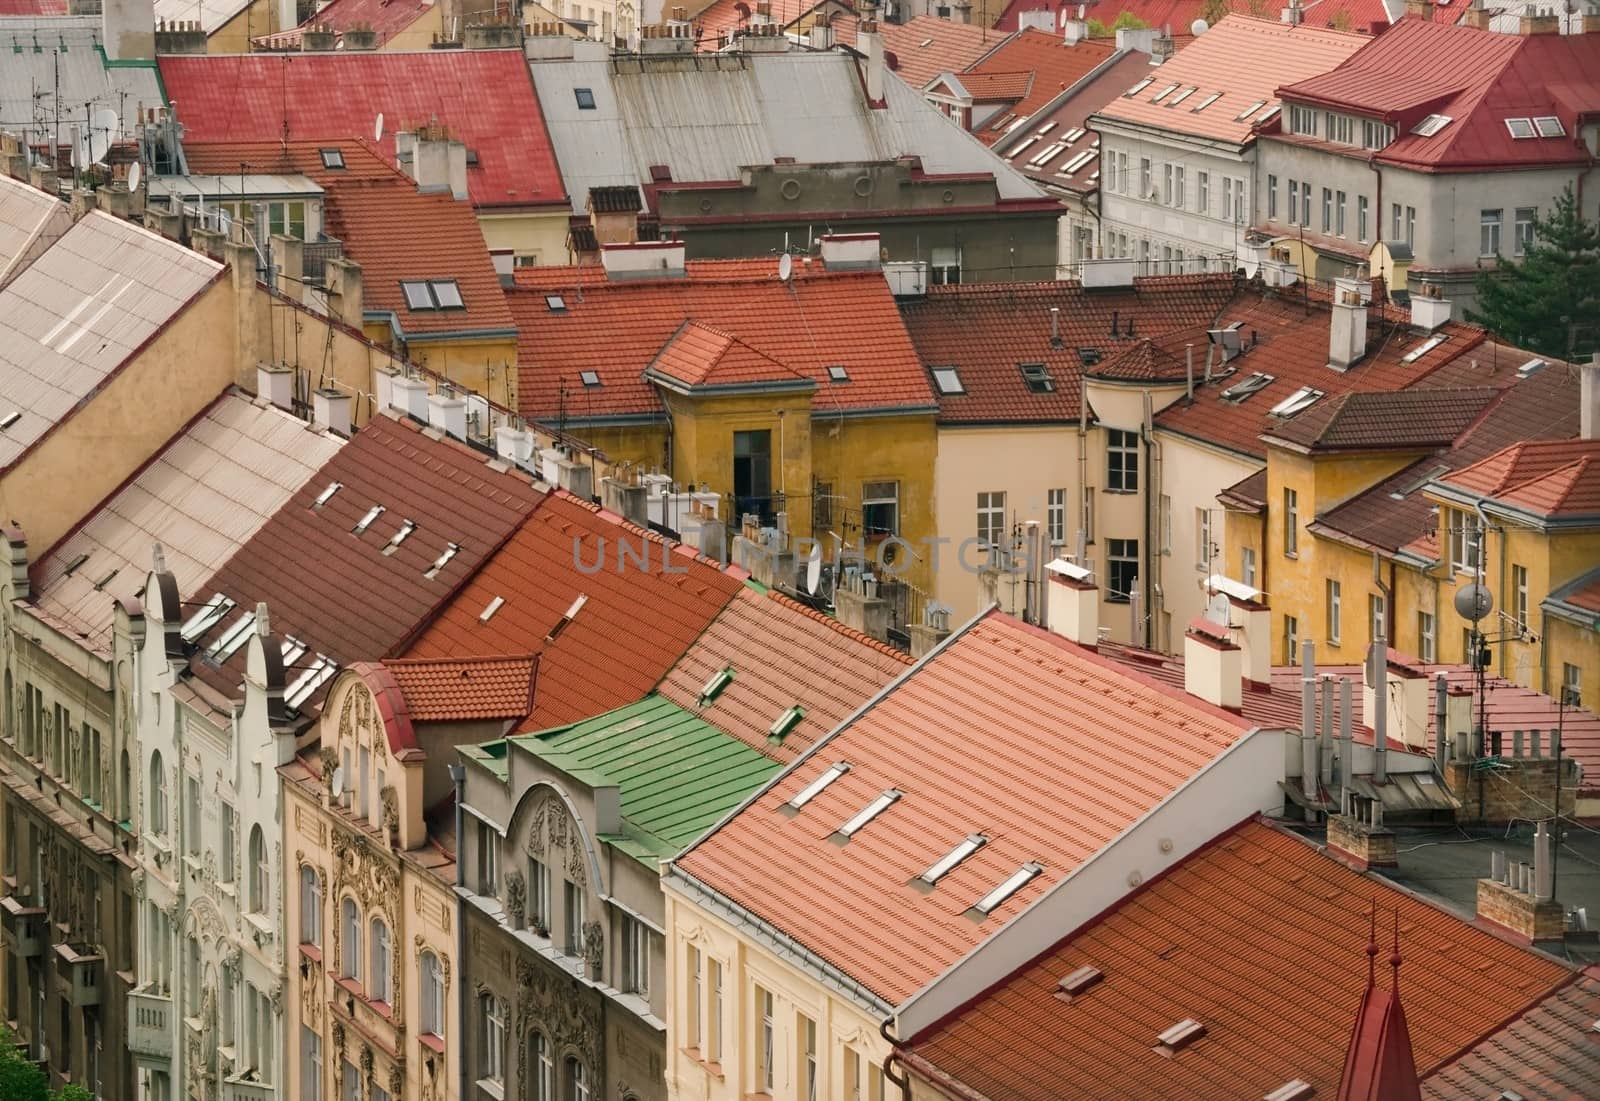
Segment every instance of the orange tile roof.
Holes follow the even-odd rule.
[[[649,692],[742,586],[742,577],[559,490],[546,498],[425,629],[404,655],[409,658],[449,659],[461,654],[540,655],[533,709],[522,729],[537,730],[584,719],[637,700]],[[568,624],[556,629],[580,595],[585,601]],[[497,597],[504,601],[484,619]]]
[[[1523,441],[1440,479],[1442,485],[1462,489],[1548,518],[1600,515],[1600,440],[1569,439]]]
[[[816,747],[811,756],[677,861],[683,871],[740,905],[892,1004],[906,999],[1010,920],[1243,736],[1250,726],[1238,717],[1152,683],[1056,636],[991,611],[918,666],[867,710]],[[975,831],[990,840],[923,894],[911,881]],[[964,916],[980,899],[1032,860],[1044,870],[980,922]],[[829,836],[890,787],[903,794],[841,847]],[[842,760],[852,767],[791,817],[778,809]]]
[[[974,72],[961,74],[958,79],[975,103],[999,101],[1016,102],[1024,97],[1033,82],[1034,75],[1030,70],[1004,72]]]
[[[1113,99],[1096,117],[1241,144],[1251,141],[1253,122],[1267,109],[1277,104],[1276,88],[1330,70],[1373,39],[1366,36],[1231,14],[1149,74],[1154,80],[1134,96]],[[1240,114],[1257,102],[1267,104],[1242,120]],[[1195,89],[1175,106],[1172,102],[1185,87]],[[1215,92],[1221,98],[1196,111]],[[1176,87],[1162,98],[1160,94],[1170,86]]]
[[[903,81],[919,90],[940,73],[963,71],[1009,37],[1008,32],[998,32],[978,22],[961,23],[931,15],[919,15],[903,24],[879,23],[887,60],[891,58],[894,70]],[[838,14],[831,20],[836,44],[857,48],[857,18]]]
[[[1014,36],[957,77],[976,98],[980,98],[972,82],[1005,84],[1001,78],[1018,72],[1029,78],[1006,95],[994,87],[989,90],[990,97],[1015,100],[1010,112],[1025,117],[1044,107],[1110,59],[1117,52],[1114,42],[1107,39],[1086,39],[1070,45],[1056,35],[1029,28]],[[1004,132],[985,129],[978,135],[987,144],[993,144]]]
[[[1466,1096],[1504,1097],[1508,1090],[1527,1098],[1600,1098],[1600,1045],[1592,1041],[1594,1023],[1600,1016],[1600,978],[1588,972],[1521,1014],[1458,1059],[1440,1069],[1423,1081],[1423,1096],[1431,1101],[1453,1101]]]
[[[542,274],[538,289],[522,284],[507,294],[519,329],[519,398],[522,414],[545,421],[563,417],[569,424],[620,416],[661,415],[660,397],[644,372],[687,320],[693,319],[738,339],[756,352],[818,383],[812,404],[819,410],[935,408],[931,389],[882,272],[865,271],[804,274],[786,284],[778,278],[775,263],[691,266],[686,277],[605,282],[594,282],[593,267],[552,269]],[[845,365],[848,382],[830,382],[829,365]],[[595,371],[600,385],[584,386],[580,380],[582,371]],[[561,294],[563,309],[552,309],[546,295]],[[795,264],[796,273],[821,266]]]
[[[441,193],[421,193],[412,179],[394,167],[367,141],[348,138],[283,142],[227,142],[185,141],[184,150],[191,172],[226,175],[246,164],[251,172],[303,174],[325,189],[324,228],[326,235],[342,241],[345,254],[362,266],[364,309],[393,312],[406,335],[435,332],[491,332],[512,335],[515,326],[471,204]],[[465,304],[465,310],[410,310],[401,288],[401,280],[454,279]],[[344,157],[345,169],[323,168],[322,149],[338,149]]]
[[[403,694],[411,719],[416,722],[450,722],[523,718],[532,710],[537,655],[440,659],[392,659],[382,663]]]
[[[766,755],[788,765],[912,663],[910,657],[774,591],[762,594],[747,586],[727,605],[657,686],[658,693]],[[787,709],[799,704],[806,715],[774,745],[768,737],[773,724]],[[718,671],[732,666],[735,678],[711,701],[702,702],[701,691]]]
[[[686,321],[662,349],[648,369],[649,373],[671,384],[675,383],[691,389],[729,387],[753,384],[780,384],[809,388],[815,385],[812,380],[754,349],[729,333],[691,319]]]
[[[1568,967],[1515,946],[1375,877],[1353,871],[1300,838],[1260,821],[1250,820],[1154,880],[947,1019],[910,1041],[914,1058],[984,1096],[1029,1101],[1116,1097],[1181,1097],[1198,1101],[1261,1097],[1296,1078],[1312,1084],[1317,1098],[1336,1097],[1352,1022],[1366,986],[1370,907],[1376,902],[1382,925],[1399,916],[1401,967],[1398,984],[1409,1021],[1416,1066],[1425,1074],[1563,984],[1573,976]],[[1206,1034],[1168,1059],[1153,1049],[1158,1035],[1188,1017],[1204,1025]],[[1057,997],[1059,980],[1084,966],[1095,966],[1105,977],[1068,1002]]]

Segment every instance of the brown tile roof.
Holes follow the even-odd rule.
[[[757,750],[788,765],[910,665],[910,657],[782,595],[745,587],[718,615],[656,687],[661,695]],[[774,745],[768,738],[774,722],[795,705],[805,708],[805,716]],[[701,691],[719,670],[733,667],[734,679],[711,700],[702,702]]]
[[[1440,1068],[1422,1083],[1423,1096],[1434,1101],[1447,1101],[1468,1096],[1503,1097],[1506,1090],[1527,1098],[1600,1098],[1600,1045],[1594,1041],[1593,1025],[1600,1016],[1600,978],[1585,973],[1519,1015],[1457,1059]]]
[[[1264,467],[1218,493],[1218,498],[1225,506],[1245,511],[1259,511],[1265,508],[1268,481],[1266,469]]]
[[[526,476],[497,472],[480,453],[386,413],[373,418],[235,553],[215,575],[194,590],[196,603],[220,592],[236,602],[235,609],[198,640],[190,671],[213,689],[231,699],[241,681],[246,647],[219,667],[206,656],[207,648],[241,616],[266,601],[274,633],[304,642],[307,653],[285,674],[290,682],[321,653],[343,665],[384,657],[500,545],[543,496]],[[389,555],[383,552],[408,519],[416,528]],[[385,508],[360,535],[353,530],[379,504]],[[458,548],[432,578],[425,576],[451,545]],[[340,486],[319,509],[314,502],[335,482]],[[318,690],[301,710],[314,709],[323,694]]]
[[[930,287],[927,297],[903,303],[900,311],[923,364],[930,366],[954,365],[959,371],[966,393],[939,397],[940,421],[947,423],[1070,421],[1078,418],[1085,361],[1103,362],[1145,335],[1209,325],[1235,294],[1232,275],[1139,278],[1131,289],[1085,291],[1078,282],[965,284]],[[1051,392],[1033,392],[1021,374],[1019,363],[1043,363],[1055,384]],[[1051,343],[1052,308],[1058,309],[1059,343]]]
[[[742,577],[561,491],[546,499],[439,613],[404,655],[409,658],[448,659],[460,654],[540,655],[534,707],[522,730],[537,730],[589,718],[645,696],[741,588]],[[580,596],[584,601],[570,621],[562,622]],[[496,598],[504,601],[485,618]]]
[[[1464,490],[1547,518],[1600,515],[1600,440],[1565,439],[1519,442],[1472,465],[1454,471],[1439,480],[1442,485]]]
[[[532,711],[537,655],[420,660],[391,659],[382,663],[403,694],[412,722],[435,722],[520,719]]]
[[[668,385],[691,389],[722,388],[761,384],[810,389],[815,387],[814,381],[754,349],[729,333],[694,320],[684,322],[647,369],[650,376],[659,378]]]
[[[588,207],[592,212],[607,213],[637,213],[643,209],[643,202],[638,185],[623,185],[590,187],[588,195]]]
[[[958,1014],[910,1041],[914,1056],[983,1096],[1021,1101],[1064,1101],[1071,1098],[1180,1096],[1198,1101],[1263,1097],[1294,1079],[1309,1082],[1319,1098],[1337,1095],[1350,1028],[1367,983],[1368,910],[1375,904],[1385,924],[1398,917],[1402,964],[1398,980],[1418,1068],[1426,1073],[1564,983],[1573,975],[1564,965],[1520,949],[1381,879],[1351,870],[1306,841],[1255,819],[1218,838],[995,986]],[[1187,1018],[1205,1025],[1205,1034],[1168,1059],[1156,1050],[1158,1035]],[[1105,977],[1069,1002],[1057,997],[1060,980],[1086,965]]]
[[[1546,603],[1554,602],[1566,604],[1573,608],[1600,614],[1600,566],[1554,590],[1546,600]]]
[[[1170,692],[1056,636],[991,611],[925,660],[868,709],[817,747],[810,757],[679,859],[680,868],[770,924],[891,1004],[904,1000],[1001,927],[1244,735],[1250,727],[1237,717],[1179,693]],[[925,894],[909,884],[975,831],[990,839]],[[964,915],[989,892],[1033,860],[1044,870],[980,922]],[[902,795],[840,846],[829,837],[891,787]],[[842,760],[852,767],[791,817],[778,809]],[[1092,813],[1061,815],[1062,807],[1095,807]]]
[[[1119,351],[1108,359],[1083,370],[1086,377],[1119,381],[1171,382],[1185,380],[1189,369],[1187,359],[1145,337]]]
[[[1402,391],[1348,392],[1317,403],[1291,419],[1269,423],[1265,435],[1269,441],[1292,444],[1311,451],[1440,449],[1451,445],[1474,424],[1501,391],[1491,386],[1464,390],[1416,389]]]
[[[894,54],[897,75],[911,87],[920,90],[933,78],[944,72],[961,72],[1008,38],[1008,33],[994,31],[976,20],[972,23],[961,23],[931,15],[919,15],[903,24],[879,23],[886,54]],[[854,16],[835,15],[832,20],[836,44],[857,48],[857,20]]]
[[[325,188],[325,234],[343,242],[344,253],[363,267],[363,309],[392,312],[405,334],[487,331],[513,335],[515,327],[472,205],[443,193],[420,193],[414,181],[390,164],[367,141],[348,138],[283,142],[184,142],[185,155],[192,173],[237,173],[243,163],[255,172],[301,174]],[[465,309],[411,310],[400,283],[415,280],[456,280]],[[320,150],[337,148],[343,156],[345,169],[324,169]]]
[[[958,76],[976,99],[1003,98],[1012,101],[1011,115],[1029,116],[1047,105],[1112,58],[1116,51],[1114,41],[1103,39],[1085,39],[1069,46],[1057,35],[1030,28],[1016,34]],[[987,144],[992,144],[1005,132],[987,128],[977,134]],[[989,84],[987,97],[979,96],[973,80],[981,87]]]

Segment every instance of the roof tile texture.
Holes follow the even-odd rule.
[[[1576,1098],[1600,1096],[1600,1045],[1590,1039],[1594,1022],[1600,1015],[1600,978],[1586,974],[1527,1010],[1459,1059],[1440,1069],[1423,1083],[1423,1097],[1436,1101],[1472,1096],[1497,1097],[1507,1089],[1527,1098]]]
[[[921,89],[942,72],[958,73],[966,69],[1006,39],[1007,34],[984,27],[980,22],[961,23],[931,15],[919,15],[903,24],[879,23],[886,54],[894,54],[897,75],[914,89]],[[835,15],[832,22],[836,43],[859,49],[856,36],[858,20],[854,16]]]
[[[530,712],[537,657],[527,656],[425,660],[392,659],[382,663],[402,691],[413,722],[447,722],[521,718]]]
[[[1515,444],[1472,465],[1456,470],[1440,480],[1446,485],[1465,490],[1548,517],[1600,514],[1600,440],[1533,440]]]
[[[958,78],[976,98],[1004,98],[1013,102],[1009,110],[1019,115],[1031,115],[1080,81],[1115,54],[1115,43],[1108,39],[1088,39],[1069,45],[1056,35],[1030,28],[1015,35],[960,74]],[[989,145],[998,134],[985,130],[979,137]]]
[[[752,348],[727,332],[691,320],[685,322],[650,365],[650,370],[689,387],[769,383],[805,384],[811,380]]]
[[[1348,392],[1317,403],[1299,415],[1267,428],[1267,436],[1316,450],[1441,448],[1450,446],[1466,431],[1501,392],[1494,387],[1483,387],[1467,390],[1418,389],[1386,392]]]

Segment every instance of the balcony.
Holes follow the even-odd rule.
[[[176,1041],[172,1029],[172,1002],[170,997],[141,987],[129,994],[129,1026],[128,1047],[133,1054],[170,1059],[174,1053]]]
[[[71,1005],[76,1008],[92,1007],[100,1004],[105,972],[103,955],[90,946],[75,947],[67,943],[55,945],[56,963],[63,990]]]
[[[335,238],[325,237],[320,240],[304,242],[302,251],[303,277],[307,282],[320,286],[326,286],[326,268],[329,260],[338,260],[343,258],[342,241]]]
[[[248,1081],[230,1077],[223,1081],[221,1095],[222,1101],[273,1101],[276,1096],[274,1086],[255,1081]]]
[[[44,908],[28,906],[15,897],[8,896],[0,900],[0,932],[6,943],[19,957],[28,958],[38,957],[43,951],[46,938],[46,921]]]

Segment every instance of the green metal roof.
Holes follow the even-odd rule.
[[[644,862],[673,857],[779,770],[781,765],[662,697],[654,695],[589,720],[536,733],[513,736],[512,741],[590,786],[618,786],[624,834],[605,839]]]

